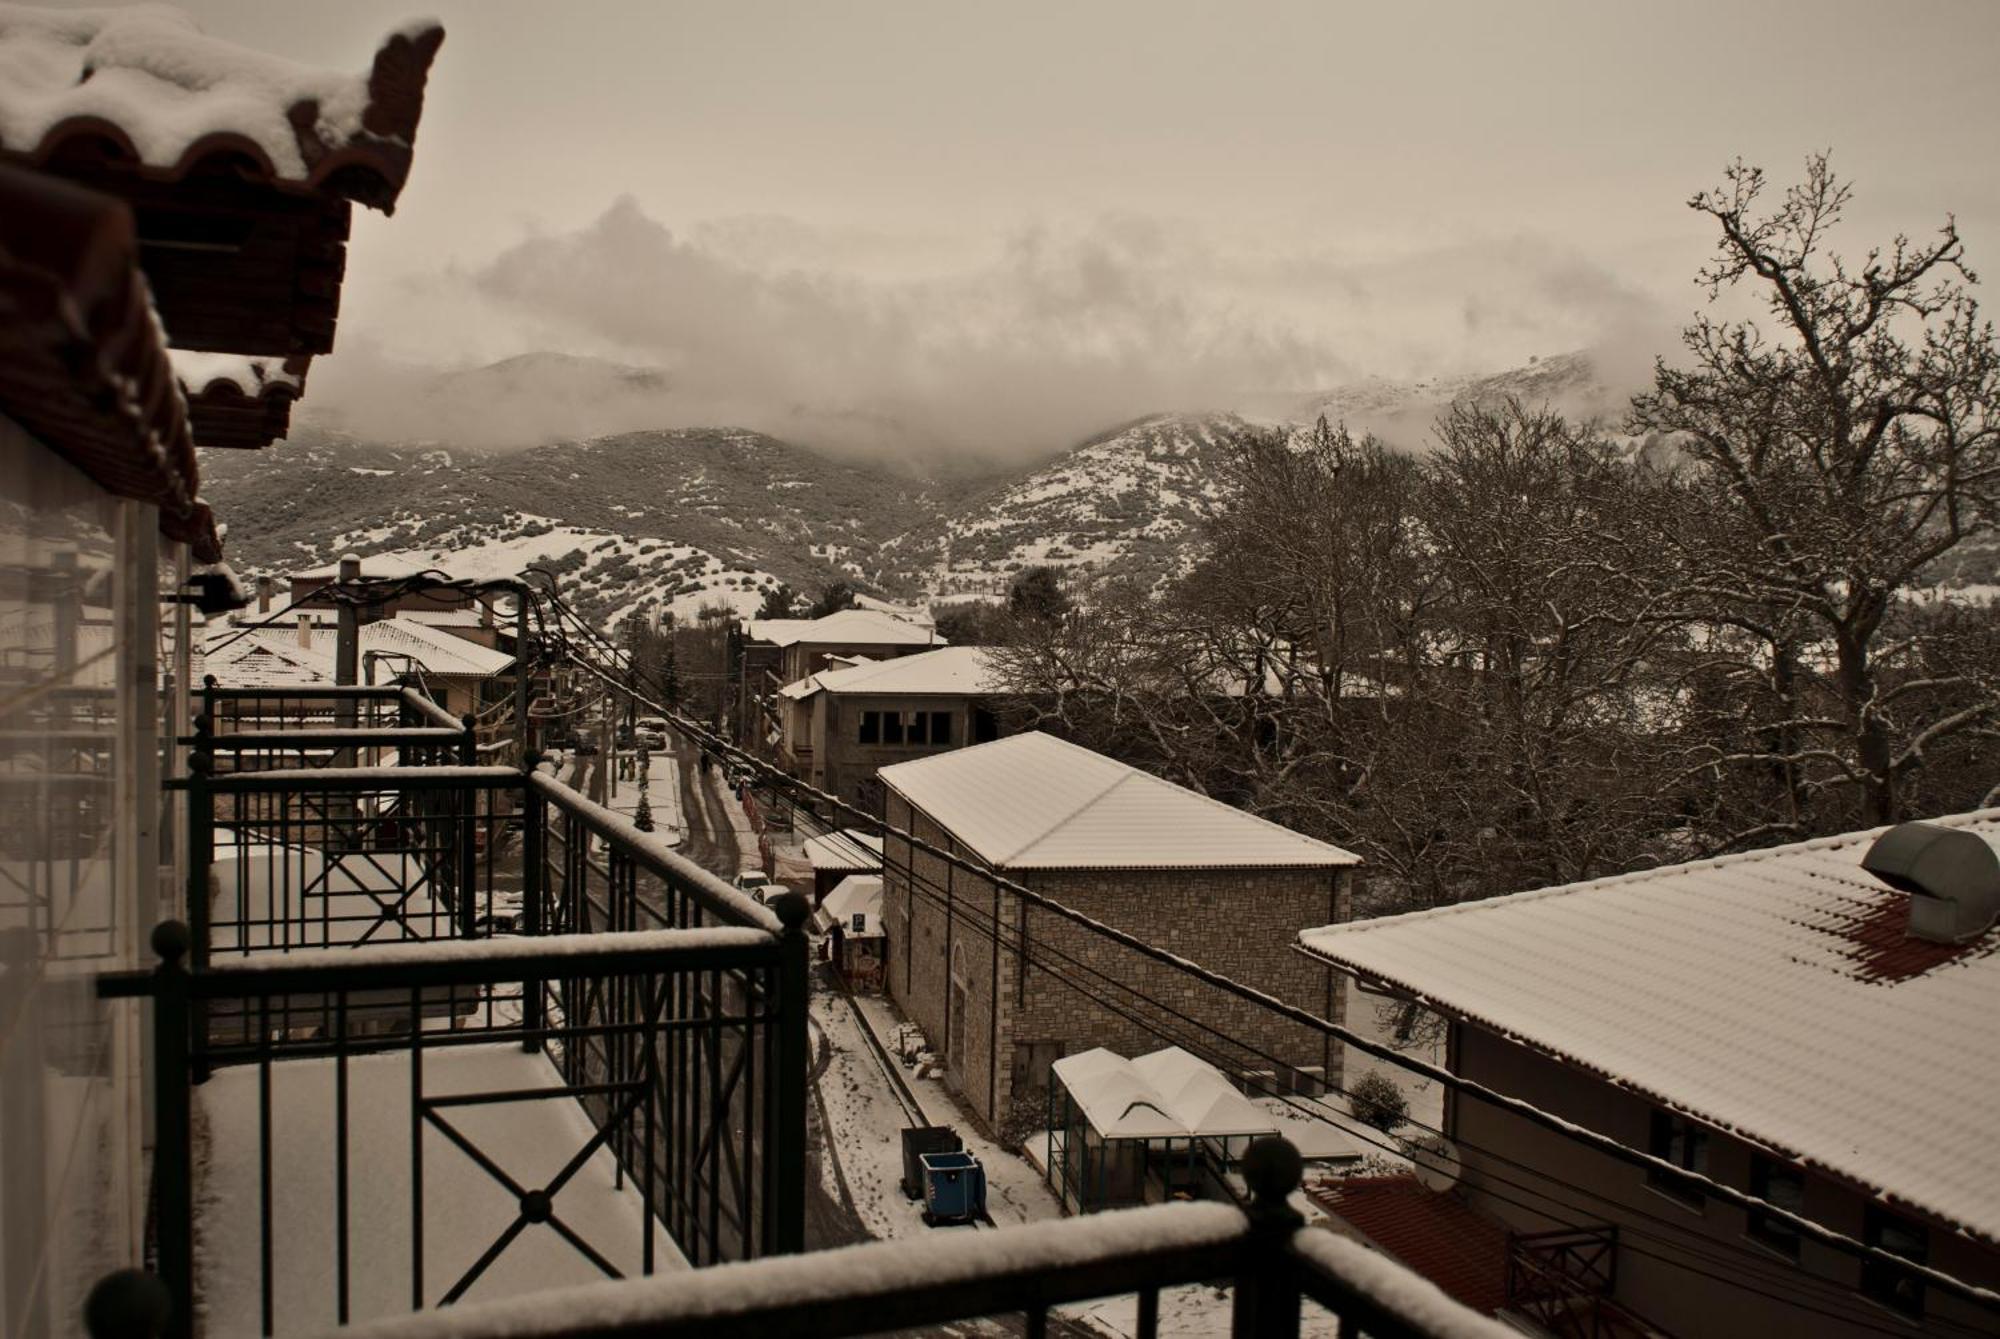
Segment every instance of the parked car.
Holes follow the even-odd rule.
[[[733,886],[749,895],[760,904],[765,903],[769,897],[786,890],[784,885],[757,871],[747,871],[738,874],[733,881]]]
[[[636,732],[636,743],[650,750],[661,751],[667,747],[667,740],[664,731],[642,725]]]

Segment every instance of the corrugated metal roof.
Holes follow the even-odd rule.
[[[1931,945],[1902,936],[1908,900],[1858,868],[1878,830],[1411,914],[1305,931],[1302,945],[1322,957],[1768,1147],[1850,1178],[1993,1241],[2000,1241],[2000,1142],[1992,1137],[1991,1116],[2000,1088],[2000,926],[1961,946]],[[1973,831],[2000,849],[2000,809],[1937,820]]]
[[[296,623],[281,623],[248,631],[226,626],[212,630],[210,640],[223,648],[204,655],[200,672],[214,674],[225,686],[268,687],[335,682],[335,629],[316,624],[311,629],[309,645],[301,646]],[[429,674],[483,678],[506,671],[514,662],[514,656],[399,616],[364,625],[360,632],[360,650],[363,657],[372,651],[391,655],[378,682],[406,668],[396,656],[414,656]]]
[[[882,838],[853,829],[847,829],[815,838],[805,843],[802,852],[815,871],[875,871],[882,867]]]
[[[990,864],[1007,869],[1336,868],[1359,864],[1357,856],[1053,736],[1032,732],[881,769],[880,779]]]

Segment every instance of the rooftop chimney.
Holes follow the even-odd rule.
[[[1938,943],[1962,943],[1986,932],[2000,915],[2000,859],[1986,841],[1971,831],[1925,822],[1907,822],[1882,833],[1863,858],[1862,867],[1896,889],[1911,896],[1907,932],[1910,937]]]
[[[298,645],[303,649],[312,649],[313,632],[310,614],[302,612],[298,614],[297,625]]]
[[[268,575],[257,578],[257,611],[260,616],[269,614],[274,584],[272,578]]]

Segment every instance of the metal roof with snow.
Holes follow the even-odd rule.
[[[296,623],[279,623],[247,631],[230,627],[216,628],[209,640],[219,649],[203,652],[200,672],[214,674],[223,684],[242,688],[335,683],[336,631],[316,624],[311,626],[308,641],[302,645]],[[514,662],[513,656],[423,624],[399,616],[362,625],[358,647],[363,658],[373,652],[387,658],[381,680],[405,671],[409,666],[401,657],[411,657],[430,675],[483,678],[505,672]]]
[[[867,662],[845,669],[823,671],[812,677],[820,690],[843,694],[914,696],[933,695],[957,696],[991,694],[1003,691],[991,648],[978,646],[946,647],[887,660]]]
[[[879,779],[992,866],[1007,869],[1126,869],[1341,868],[1360,864],[1358,856],[1045,733],[1033,732],[883,768]]]
[[[882,866],[882,838],[854,829],[846,829],[811,839],[804,844],[803,854],[815,872],[855,871],[860,872],[879,871]]]
[[[1754,1142],[1903,1202],[1989,1241],[2000,1241],[2000,1147],[1989,1127],[2000,1074],[2000,926],[1958,946],[1911,940],[1904,935],[1909,900],[1859,868],[1880,829],[1410,914],[1304,931],[1300,944],[1322,959]],[[2000,849],[2000,809],[1936,820],[1971,832]]]
[[[819,909],[825,926],[839,927],[847,938],[880,938],[885,933],[882,924],[883,882],[879,875],[855,874],[844,879],[830,891]],[[860,917],[858,929],[855,921]]]
[[[1106,1139],[1139,1139],[1250,1136],[1275,1133],[1276,1125],[1270,1114],[1248,1100],[1213,1066],[1174,1046],[1129,1060],[1101,1047],[1058,1059],[1052,1069],[1093,1128]]]
[[[876,610],[850,608],[816,619],[779,619],[751,620],[746,627],[746,635],[752,640],[783,647],[799,644],[901,646],[916,645],[945,645],[932,629]]]

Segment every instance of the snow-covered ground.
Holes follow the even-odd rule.
[[[679,764],[669,749],[660,749],[649,752],[646,799],[655,823],[654,837],[671,846],[682,844],[686,821],[682,813]],[[616,763],[627,763],[634,768],[634,775],[628,777],[614,769],[613,776],[617,777],[615,795],[607,788],[606,807],[628,817],[636,813],[640,792],[636,774],[636,754],[621,753],[616,758]]]
[[[907,1119],[871,1055],[845,1000],[822,991],[814,998],[814,1015],[834,1052],[820,1088],[828,1109],[829,1133],[858,1212],[872,1233],[887,1238],[966,1229],[930,1229],[922,1223],[920,1205],[901,1194],[901,1130]],[[930,1123],[952,1125],[986,1170],[989,1214],[999,1226],[1060,1218],[1060,1205],[1027,1159],[986,1139],[958,1109],[941,1081],[903,1070],[904,1078]],[[902,1021],[892,1006],[879,996],[861,995],[855,997],[877,1036],[887,1038]]]
[[[284,1060],[271,1066],[272,1192],[275,1334],[321,1333],[336,1321],[335,1070],[331,1059]],[[226,1066],[195,1091],[201,1166],[197,1182],[197,1289],[205,1310],[203,1332],[214,1339],[261,1334],[258,1068]],[[407,1313],[411,1308],[412,1147],[409,1056],[401,1052],[349,1059],[350,1295],[354,1320]],[[423,1138],[424,1292],[433,1306],[518,1216],[517,1198],[434,1127]],[[543,1188],[593,1136],[583,1109],[567,1095],[447,1108],[442,1115],[521,1186]],[[552,1197],[555,1215],[629,1277],[640,1272],[646,1222],[641,1198],[628,1180],[620,1189],[610,1149],[602,1148]],[[467,1301],[493,1300],[602,1279],[603,1273],[547,1224],[528,1224],[465,1295]],[[546,1058],[506,1045],[427,1049],[422,1079],[426,1095],[555,1089],[560,1079]],[[653,1223],[657,1272],[685,1267],[666,1232]]]

